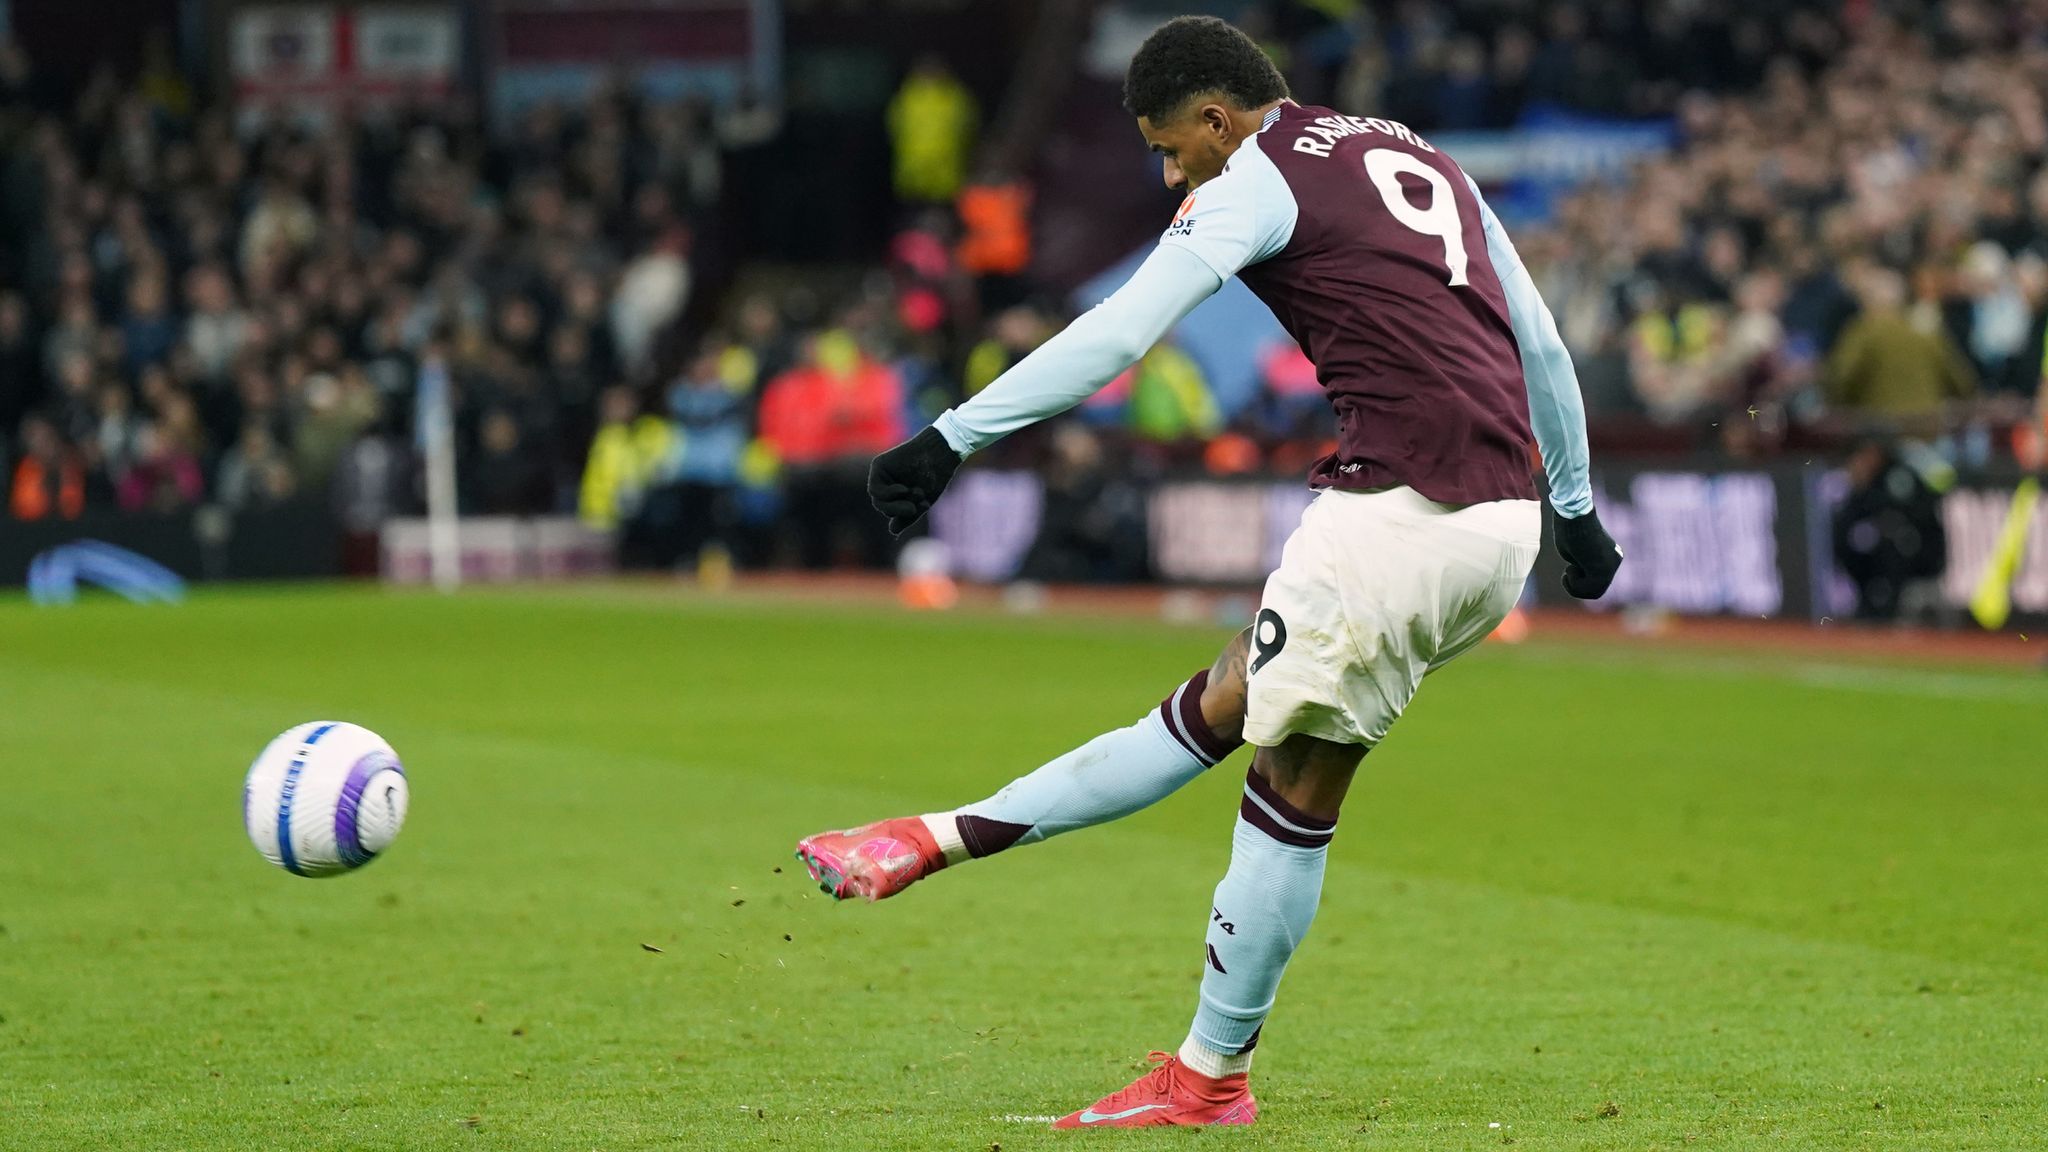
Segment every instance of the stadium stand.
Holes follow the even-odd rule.
[[[1158,14],[1140,3],[1112,5],[1090,26],[1071,4],[1047,5],[1030,50],[1065,67],[1018,70],[997,105],[941,52],[900,60],[892,97],[870,117],[882,195],[850,194],[853,223],[759,218],[787,185],[817,181],[803,138],[804,124],[769,101],[657,97],[621,77],[495,123],[473,99],[451,99],[307,128],[276,118],[253,126],[158,41],[135,67],[100,66],[77,84],[50,80],[17,40],[0,47],[0,422],[12,518],[323,503],[359,526],[421,506],[414,410],[423,364],[444,365],[453,384],[460,500],[465,513],[579,512],[594,525],[625,525],[629,560],[672,565],[719,540],[749,563],[885,563],[887,553],[849,489],[864,454],[981,386],[1072,313],[1074,287],[1110,254],[1136,250],[1171,209],[1089,61]],[[1739,461],[1846,452],[1863,438],[1904,436],[1947,466],[1993,467],[2038,450],[2048,247],[2048,3],[1567,3],[1306,1],[1244,5],[1237,14],[1280,58],[1298,95],[1497,152],[1559,114],[1582,124],[1652,126],[1664,143],[1589,178],[1547,189],[1515,172],[1488,179],[1576,355],[1602,451]],[[1297,474],[1328,432],[1296,352],[1261,346],[1245,382],[1167,346],[1074,418],[1088,437],[1022,436],[995,461],[1050,465],[1068,488],[1117,489],[1076,472]],[[1132,575],[1134,565],[1067,558],[1051,568]],[[840,396],[862,426],[814,419]],[[1022,131],[1016,109],[1058,109]]]

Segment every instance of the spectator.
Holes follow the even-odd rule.
[[[343,571],[354,576],[376,573],[380,557],[380,530],[386,520],[405,511],[414,478],[411,458],[395,437],[389,434],[388,421],[381,420],[353,443],[338,464],[332,484],[334,503],[343,527]]]
[[[681,227],[670,227],[642,255],[626,268],[611,308],[612,333],[623,368],[637,376],[651,371],[656,338],[683,311],[688,295],[690,279],[684,258],[685,238]]]
[[[1435,126],[1441,130],[1470,130],[1484,127],[1489,117],[1489,86],[1484,48],[1475,37],[1461,36],[1449,45],[1446,55],[1446,66],[1435,95]]]
[[[807,361],[767,384],[760,414],[760,433],[783,464],[790,517],[801,538],[797,548],[806,567],[823,568],[850,551],[870,566],[881,562],[888,542],[868,504],[864,483],[869,458],[903,439],[904,388],[896,372],[866,356],[850,332],[837,328],[813,337]]]
[[[1643,306],[1632,328],[1629,346],[1629,368],[1637,398],[1652,419],[1665,424],[1687,424],[1725,398],[1716,387],[1721,383],[1711,359],[1721,342],[1723,319],[1719,309],[1699,299],[1675,299],[1660,280],[1647,280],[1638,284]]]
[[[894,184],[898,199],[908,204],[943,204],[951,202],[960,190],[978,121],[976,101],[940,58],[928,55],[917,60],[890,103],[887,114],[894,151]]]
[[[812,338],[807,360],[769,383],[762,400],[761,432],[786,467],[805,468],[858,464],[864,472],[866,458],[895,444],[903,437],[901,383],[892,370],[868,356],[844,328],[825,331]]]
[[[246,423],[235,445],[222,458],[216,488],[216,501],[229,510],[237,512],[247,509],[276,507],[290,502],[297,493],[297,478],[290,459],[278,444],[268,425],[261,420]]]
[[[98,466],[109,483],[117,487],[139,458],[142,421],[135,414],[128,389],[116,381],[101,384],[98,390],[98,420],[93,436]]]
[[[319,231],[319,220],[312,208],[287,178],[275,174],[265,182],[256,206],[249,214],[240,236],[239,259],[246,278],[258,269],[288,265],[316,241]]]
[[[229,368],[249,338],[251,325],[248,316],[237,307],[232,284],[226,272],[218,265],[208,264],[195,269],[186,278],[186,299],[189,316],[185,327],[184,344],[193,354],[198,371],[208,380],[217,381],[226,378]]]
[[[2021,272],[2001,244],[1987,238],[1969,246],[1958,273],[1967,353],[1987,391],[2032,394],[2034,366],[2025,355],[2034,328],[2032,311],[2021,285]]]
[[[203,491],[202,475],[196,455],[160,423],[144,423],[138,435],[137,460],[122,478],[117,490],[120,507],[127,512],[173,513],[193,506],[200,501]]]
[[[167,290],[162,274],[153,269],[136,272],[130,279],[126,311],[122,318],[120,329],[126,368],[131,377],[147,365],[159,363],[165,360],[179,338],[176,321],[169,310]]]
[[[755,382],[773,379],[783,374],[796,358],[791,339],[780,311],[774,301],[764,295],[754,294],[742,300],[737,310],[735,324],[737,338],[728,355],[746,355],[750,359],[746,369]]]
[[[1232,423],[1254,442],[1275,446],[1266,462],[1269,471],[1285,475],[1305,474],[1314,460],[1332,451],[1336,435],[1335,415],[1323,391],[1316,369],[1292,339],[1284,338],[1273,343],[1260,358],[1260,390]]]
[[[463,473],[463,510],[470,514],[500,516],[533,516],[553,510],[553,487],[545,457],[534,453],[523,444],[524,435],[517,419],[504,408],[491,408],[481,421],[478,450],[458,459]]]
[[[1193,359],[1167,341],[1154,345],[1126,375],[1130,380],[1126,422],[1137,437],[1161,443],[1206,438],[1222,429],[1222,417],[1202,371]]]
[[[1032,241],[1030,222],[1032,191],[1022,180],[999,169],[989,169],[961,191],[957,205],[962,231],[955,258],[962,271],[973,277],[980,291],[980,304],[985,313],[1020,303],[1029,293],[1021,278],[1031,261]]]
[[[14,469],[10,488],[9,511],[14,520],[37,521],[52,518],[77,519],[85,507],[86,474],[77,453],[66,446],[52,423],[41,415],[31,415],[23,421],[21,433],[22,454]]]
[[[1051,335],[1051,328],[1044,316],[1029,305],[1021,305],[1000,312],[991,323],[989,335],[973,347],[968,355],[964,371],[963,389],[966,396],[974,396],[1044,342]]]
[[[1857,311],[1854,295],[1844,286],[1834,263],[1824,259],[1818,246],[1798,241],[1788,250],[1786,268],[1792,279],[1786,302],[1780,310],[1789,355],[1801,363],[1815,364],[1827,349],[1832,348],[1840,333]]]
[[[90,355],[83,353],[76,353],[65,356],[56,370],[57,390],[46,410],[56,423],[62,438],[71,443],[82,442],[93,434],[97,420],[97,394],[101,378]]]
[[[668,390],[667,405],[677,435],[665,495],[670,522],[662,555],[668,563],[696,561],[708,545],[727,544],[735,524],[734,496],[743,481],[744,464],[749,445],[748,412],[752,379],[733,375],[732,347],[715,341],[706,344]]]
[[[1066,422],[1053,433],[1040,528],[1018,574],[1024,580],[1047,583],[1138,579],[1144,574],[1145,558],[1142,497],[1130,483],[1118,480],[1105,465],[1105,450],[1100,438],[1082,426]]]
[[[89,375],[91,362],[97,350],[99,337],[91,296],[82,288],[67,297],[61,306],[57,323],[50,328],[43,341],[44,369],[50,379],[61,380],[67,373],[67,364],[84,361]]]
[[[22,415],[39,403],[42,397],[42,370],[25,300],[17,293],[0,293],[0,443],[8,431],[16,428]]]
[[[306,489],[324,492],[336,466],[350,443],[374,423],[379,413],[379,401],[364,372],[352,365],[339,377],[324,372],[307,377],[301,391],[302,411],[297,421],[296,450],[297,471]]]
[[[1724,327],[1709,370],[1714,380],[1710,391],[1726,400],[1737,412],[1721,422],[1723,446],[1736,456],[1751,457],[1772,446],[1783,434],[1782,406],[1787,390],[1801,379],[1789,368],[1784,354],[1785,332],[1779,316],[1785,297],[1782,279],[1775,271],[1764,270],[1745,275],[1734,289],[1734,312]]]
[[[1939,579],[1947,564],[1946,537],[1937,493],[1925,478],[1882,441],[1870,441],[1859,446],[1848,462],[1850,493],[1834,515],[1832,538],[1834,556],[1856,588],[1858,620],[1890,620],[1939,599],[1930,582]]]
[[[1938,325],[1917,324],[1905,313],[1905,279],[1895,271],[1874,267],[1865,273],[1858,288],[1864,311],[1848,325],[1827,361],[1824,379],[1825,397],[1853,420],[1889,424],[1923,437],[1934,434],[1944,403],[1971,395],[1976,390],[1975,372]]]
[[[637,516],[645,493],[659,479],[659,471],[672,452],[673,432],[666,420],[639,413],[639,401],[630,387],[614,386],[605,390],[600,401],[600,424],[589,451],[580,491],[579,512],[585,524],[600,530],[626,526]]]

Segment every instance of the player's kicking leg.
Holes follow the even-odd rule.
[[[1132,814],[1171,794],[1240,746],[1251,629],[1229,642],[1212,667],[1196,673],[1136,723],[1100,736],[1008,784],[988,799],[950,811],[890,819],[850,830],[820,833],[801,840],[796,853],[823,890],[837,898],[882,899],[947,866]]]

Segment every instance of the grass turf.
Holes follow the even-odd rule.
[[[835,906],[806,885],[787,853],[801,832],[962,802],[1144,708],[1215,651],[1222,634],[1126,621],[905,616],[886,609],[692,600],[641,586],[437,597],[350,590],[213,592],[179,609],[0,609],[0,1147],[355,1149],[895,1148],[1202,1147],[2004,1149],[2040,1146],[2048,1108],[2048,865],[2047,688],[2026,675],[1817,666],[1764,655],[1713,658],[1543,643],[1481,651],[1433,682],[1352,790],[1316,926],[1291,968],[1256,1068],[1262,1121],[1237,1132],[1050,1134],[1037,1122],[1125,1083],[1147,1047],[1172,1047],[1191,1014],[1208,894],[1224,868],[1243,755],[1140,817],[960,869],[882,906]],[[353,877],[302,881],[262,864],[239,830],[240,772],[271,734],[308,718],[348,718],[382,731],[406,758],[414,795],[409,827],[388,856]]]

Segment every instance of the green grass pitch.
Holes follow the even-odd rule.
[[[1244,755],[1139,817],[955,870],[881,906],[832,905],[788,857],[800,833],[967,801],[1103,729],[1127,723],[1213,654],[1223,634],[1138,621],[906,615],[889,608],[690,598],[652,585],[434,595],[356,590],[206,592],[182,608],[0,609],[0,1149],[1030,1149],[1074,1146],[1447,1149],[2021,1149],[2048,1145],[2048,687],[2021,673],[1836,666],[1759,653],[1716,656],[1543,642],[1482,650],[1430,683],[1390,741],[1366,762],[1336,839],[1319,919],[1287,976],[1254,1073],[1263,1119],[1245,1132],[1052,1134],[1038,1122],[1124,1084],[1149,1049],[1176,1045],[1192,1011],[1207,900],[1225,864]],[[350,719],[381,731],[405,757],[414,795],[409,827],[386,857],[351,877],[299,880],[262,863],[240,830],[241,773],[273,733],[310,718]]]

